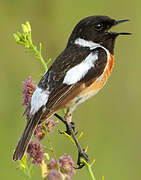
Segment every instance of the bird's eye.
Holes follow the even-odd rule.
[[[99,24],[95,24],[95,28],[98,32],[99,31],[103,30],[103,24],[101,23],[97,23]]]

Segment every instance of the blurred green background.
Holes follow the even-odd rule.
[[[76,0],[72,0],[68,1],[64,0],[25,0],[21,1],[17,0],[1,0],[0,9],[0,80],[1,84],[0,93],[0,113],[1,117],[0,134],[1,139],[0,154],[0,179],[6,180],[11,179],[17,180],[25,179],[21,171],[16,170],[18,163],[12,162],[12,156],[16,143],[24,128],[25,122],[22,116],[24,109],[21,105],[22,100],[21,96],[22,86],[22,81],[27,79],[28,75],[32,77],[37,83],[40,78],[40,74],[43,70],[40,64],[30,52],[17,45],[13,37],[13,33],[21,30],[21,24],[28,20],[32,26],[32,32],[34,43],[42,42],[43,46],[43,54],[46,60],[50,58],[54,59],[65,47],[67,39],[76,23],[81,19],[87,16],[101,14],[110,16],[116,19],[130,18],[130,22],[114,27],[114,30],[127,31],[134,33],[129,37],[119,37],[116,43],[115,52],[115,66],[111,77],[106,85],[100,93],[83,104],[75,111],[73,118],[76,123],[76,126],[79,130],[84,132],[84,137],[80,140],[83,146],[89,145],[88,152],[90,159],[96,158],[94,170],[97,180],[100,180],[103,174],[106,180],[130,180],[141,179],[141,97],[141,82],[140,78],[141,70],[140,47],[141,39],[140,35],[141,27],[141,14],[140,10],[141,4],[139,0],[132,1],[122,0],[115,1],[111,0],[102,1],[86,0],[88,1]],[[67,139],[61,136],[56,132],[51,137],[52,141],[55,146],[57,156],[59,157],[65,152],[71,155],[76,162],[77,153],[75,149]],[[76,171],[78,172],[73,176],[73,180],[83,180],[90,179],[86,169]],[[36,171],[34,178],[36,180],[41,179],[39,170],[35,167]],[[60,125],[59,128],[63,129],[64,125]]]

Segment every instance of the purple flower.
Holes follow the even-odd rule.
[[[48,133],[53,133],[53,127],[55,127],[58,123],[59,121],[48,120],[48,121],[41,125],[38,125],[35,130],[34,134],[35,138],[39,141],[43,139],[45,136],[46,131],[50,132]],[[46,130],[45,128],[46,126]]]
[[[63,180],[62,176],[56,169],[52,169],[49,173],[47,177],[47,180]]]
[[[32,81],[31,77],[27,77],[29,78],[24,82],[23,83],[23,92],[22,90],[23,97],[23,101],[22,105],[29,105],[30,104],[32,95],[35,89],[35,85],[33,79]]]
[[[42,125],[38,125],[35,130],[34,134],[35,138],[39,141],[43,139],[45,135],[45,131],[43,129]]]
[[[60,122],[58,121],[48,120],[45,124],[47,128],[47,130],[49,133],[53,133],[53,127],[54,127]]]
[[[74,172],[75,174],[74,163],[71,157],[66,155],[65,153],[62,157],[61,156],[59,160],[60,166],[60,170],[62,173],[70,176],[71,176]]]
[[[28,119],[30,112],[30,104],[32,95],[35,89],[34,81],[30,78],[32,77],[28,77],[27,81],[23,82],[23,92],[22,90],[23,97],[23,101],[22,105],[26,105],[27,107],[24,113],[24,115],[25,113]]]
[[[49,170],[56,169],[57,169],[57,163],[55,159],[53,157],[50,162],[50,164],[49,162],[47,166]]]
[[[74,172],[75,173],[74,167],[74,163],[71,157],[70,156],[66,156],[65,153],[61,158],[60,156],[59,162],[60,168],[60,172],[58,172],[57,165],[57,163],[55,159],[53,157],[50,162],[47,166],[49,171],[49,173],[47,177],[47,180],[61,180],[59,179],[71,180],[71,176]]]
[[[43,156],[44,154],[42,150],[42,146],[39,142],[35,142],[31,141],[28,146],[27,150],[27,154],[28,152],[31,159],[32,159],[32,163],[35,164],[41,164],[43,159]]]

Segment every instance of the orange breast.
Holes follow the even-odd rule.
[[[110,59],[108,61],[108,65],[107,63],[106,68],[103,73],[95,82],[85,89],[82,93],[85,97],[86,94],[86,96],[90,96],[96,94],[105,84],[107,80],[111,73],[112,69],[114,65],[114,58],[112,54],[110,54]]]
[[[90,86],[86,87],[85,84],[82,84],[82,91],[80,93],[67,103],[67,106],[70,107],[74,108],[74,110],[77,105],[82,103],[89,98],[97,93],[105,84],[112,70],[114,63],[114,59],[113,55],[110,54],[110,58],[107,63],[106,67],[102,75],[95,81]]]
[[[110,75],[114,64],[114,60],[113,55],[110,54],[110,59],[109,60],[106,68],[102,75],[92,84],[92,88],[94,88],[94,90],[100,90],[105,84],[107,80]]]

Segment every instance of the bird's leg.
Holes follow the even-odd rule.
[[[67,110],[67,112],[65,116],[65,118],[63,118],[57,114],[54,115],[58,118],[66,125],[67,129],[67,133],[72,136],[73,139],[75,143],[78,150],[78,158],[77,163],[78,167],[75,169],[80,169],[85,165],[83,164],[85,163],[81,162],[81,158],[84,158],[86,161],[87,162],[89,161],[88,156],[84,149],[82,149],[75,135],[74,128],[72,125],[71,115],[70,114],[69,110]]]
[[[66,121],[68,123],[68,127],[72,137],[75,142],[76,146],[78,150],[78,158],[77,163],[78,167],[75,169],[82,169],[80,168],[84,167],[85,164],[82,162],[81,163],[81,158],[83,158],[87,161],[85,162],[89,162],[89,159],[87,154],[84,149],[82,149],[78,141],[72,128],[70,124],[71,123],[69,123]]]
[[[72,121],[72,112],[71,112],[70,108],[67,109],[66,113],[64,118],[66,122],[66,128],[67,130],[66,130],[66,133],[68,133],[69,135],[71,135],[70,127],[71,127],[71,129],[73,130],[73,132],[75,132],[75,125],[74,122]],[[71,126],[69,127],[69,126]]]
[[[65,124],[66,128],[65,134],[66,133],[69,135],[71,135],[71,133],[69,129],[68,124],[65,119],[56,113],[53,115],[55,116]],[[71,121],[70,124],[73,130],[75,131],[75,126],[73,121]],[[61,134],[63,133],[61,132],[60,132]]]
[[[64,118],[59,115],[56,113],[53,115],[55,116],[60,120],[66,125],[66,131],[65,132],[70,135],[71,135],[70,128],[69,130],[68,123],[66,122],[68,121],[70,125],[74,132],[75,132],[75,126],[74,122],[73,122],[71,117],[72,117],[71,113],[67,108],[67,111]],[[76,132],[76,134],[77,134],[77,133]],[[67,119],[67,121],[66,120]]]

